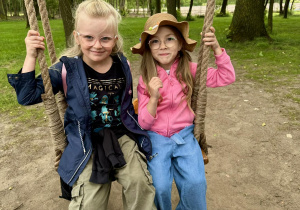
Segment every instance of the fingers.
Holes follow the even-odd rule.
[[[27,48],[32,49],[30,48],[38,49],[42,49],[44,50],[45,48],[44,37],[40,36],[40,35],[37,31],[31,30],[29,30],[27,34],[27,38],[26,36],[25,41]]]
[[[151,78],[151,79],[149,83],[149,86],[157,87],[158,88],[162,88],[163,86],[163,84],[160,78],[158,77],[155,77]]]
[[[159,89],[163,87],[163,84],[160,78],[156,77],[155,77],[151,78],[151,79],[149,83],[149,92],[151,97],[158,99],[160,96]]]

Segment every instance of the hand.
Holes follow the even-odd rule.
[[[40,35],[37,31],[31,30],[29,30],[25,39],[26,49],[27,54],[26,57],[32,58],[36,59],[37,57],[37,49],[40,49],[45,50],[45,43],[43,42],[45,38],[41,36]]]
[[[160,97],[159,89],[163,87],[163,84],[160,78],[158,77],[152,77],[148,85],[149,87],[150,98],[154,99],[158,101],[158,100]]]
[[[214,54],[218,55],[222,54],[222,50],[219,44],[215,35],[215,29],[214,27],[210,27],[211,32],[205,33],[203,40],[205,45],[210,46],[211,48],[214,52]],[[202,36],[202,31],[201,34]]]

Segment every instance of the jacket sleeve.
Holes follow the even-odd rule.
[[[230,59],[229,55],[226,52],[224,48],[222,48],[223,53],[220,55],[215,55],[215,62],[217,66],[217,70],[211,67],[208,68],[207,73],[207,81],[206,83],[207,87],[219,87],[228,85],[234,82],[235,80],[235,71]],[[197,63],[191,63],[191,71],[194,78],[195,76],[197,67]]]
[[[150,97],[146,89],[146,86],[143,81],[142,76],[140,76],[139,81],[137,88],[138,98],[138,121],[141,127],[146,130],[151,130],[152,125],[153,125],[157,118],[157,114],[156,112],[156,117],[153,117],[149,112],[147,108],[147,105],[149,101]]]
[[[41,75],[35,77],[35,71],[30,72],[26,73],[21,73],[21,69],[17,74],[8,74],[8,81],[15,90],[16,91],[18,103],[22,105],[29,105],[36,104],[42,102],[41,96],[45,91],[44,92],[44,87]],[[54,95],[55,94],[59,91],[63,91],[61,72],[61,67],[59,70],[57,67],[62,65],[57,65],[49,68],[49,73],[52,86],[53,90]]]

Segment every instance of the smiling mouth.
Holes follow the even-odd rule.
[[[90,51],[97,54],[104,53],[104,50],[103,52],[101,51]]]
[[[170,55],[168,53],[164,53],[162,54],[158,54],[161,56],[165,56]]]

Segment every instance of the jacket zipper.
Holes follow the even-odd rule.
[[[84,155],[86,152],[84,145],[82,136],[80,127],[80,123],[77,119],[78,125],[78,129],[81,141],[81,142],[83,149]]]
[[[87,154],[83,160],[77,168],[74,173],[73,176],[72,176],[67,184],[69,184],[74,177],[77,172],[81,166],[88,156],[89,152],[90,154],[91,149],[90,149]]]
[[[133,119],[141,130],[144,130],[135,119],[129,112],[127,109],[127,111],[128,115]],[[145,139],[145,137],[143,137],[143,139],[141,143],[141,149],[143,147],[143,143]],[[124,125],[126,128],[125,124]]]
[[[127,111],[128,115],[133,119],[141,130],[145,130],[142,128],[141,127],[137,121],[135,119],[129,112],[127,109]]]

